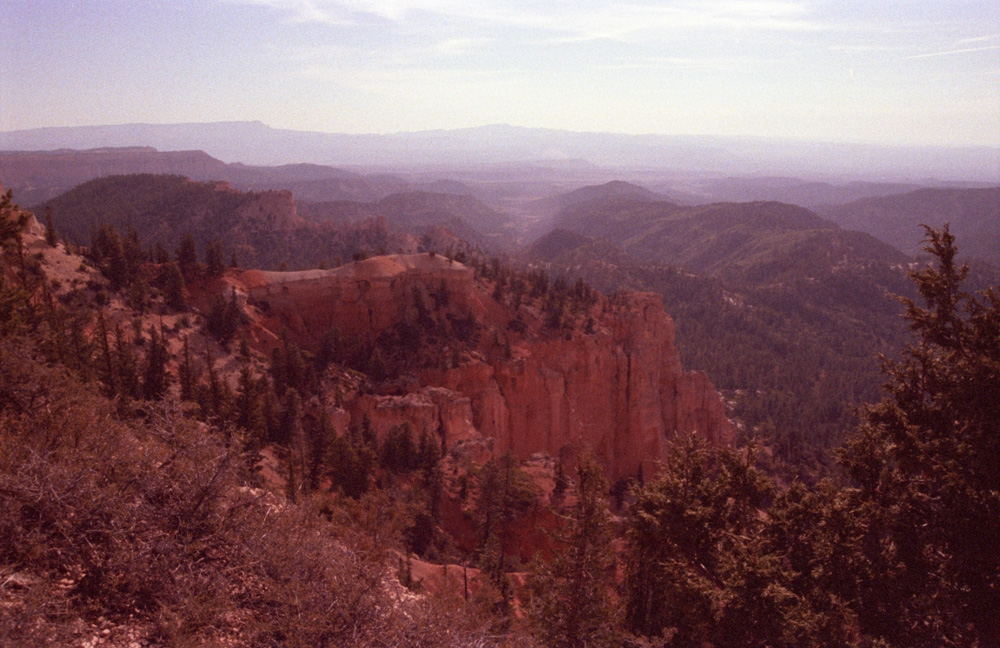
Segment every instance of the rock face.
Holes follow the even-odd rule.
[[[239,277],[250,298],[264,307],[264,311],[281,317],[282,324],[301,339],[316,341],[331,327],[352,338],[370,340],[396,323],[414,317],[411,311],[413,290],[417,290],[427,301],[431,301],[430,293],[444,291],[449,297],[449,309],[456,312],[467,311],[478,317],[484,315],[486,305],[483,296],[474,289],[472,270],[464,265],[436,256],[415,254],[381,256],[329,270],[308,270],[293,272],[248,270]]]
[[[489,284],[475,278],[472,269],[439,256],[399,255],[375,258],[334,269],[287,273],[248,271],[236,278],[236,285],[266,314],[267,326],[282,329],[305,346],[313,345],[332,326],[345,335],[374,340],[379,333],[415,317],[413,301],[434,301],[447,317],[471,316],[481,328],[476,345],[462,354],[460,362],[416,369],[410,377],[411,386],[401,394],[360,396],[347,408],[355,419],[367,416],[376,434],[407,421],[417,432],[437,432],[448,447],[479,437],[491,439],[493,452],[509,451],[521,460],[540,452],[569,458],[588,447],[607,468],[611,479],[653,473],[669,439],[679,434],[697,433],[718,444],[731,443],[735,430],[726,417],[722,400],[705,374],[683,370],[674,343],[674,325],[656,294],[638,293],[598,299],[585,314],[591,318],[591,326],[551,331],[543,327],[541,313],[526,307],[518,313],[492,298]],[[525,326],[513,328],[507,324],[517,317]]]
[[[521,459],[541,450],[553,456],[590,447],[614,478],[635,475],[641,465],[649,476],[663,455],[666,441],[682,433],[699,433],[715,443],[731,443],[734,431],[718,394],[704,373],[683,371],[674,342],[674,326],[656,294],[630,294],[614,304],[601,321],[607,328],[592,335],[526,340],[515,346],[513,359],[505,362],[475,362],[442,372],[431,372],[432,381],[470,396],[478,430],[497,440],[497,450],[508,450]]]

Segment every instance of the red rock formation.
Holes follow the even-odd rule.
[[[316,343],[332,325],[344,335],[369,341],[398,322],[415,319],[413,293],[429,301],[434,291],[446,291],[446,313],[470,315],[485,328],[477,345],[456,367],[419,369],[415,382],[419,388],[403,395],[359,397],[347,407],[356,419],[366,415],[378,434],[407,420],[418,434],[424,431],[440,433],[448,446],[482,435],[494,439],[494,452],[510,451],[521,460],[538,451],[557,456],[590,448],[614,478],[635,475],[642,466],[648,476],[663,457],[667,441],[678,434],[699,433],[715,443],[731,443],[734,433],[718,394],[704,373],[683,371],[674,342],[674,325],[656,294],[638,293],[600,300],[589,311],[595,322],[592,331],[546,332],[540,314],[528,308],[524,333],[509,332],[507,324],[515,316],[510,308],[493,300],[487,287],[476,280],[470,268],[437,255],[396,255],[371,259],[334,269],[284,273],[249,271],[236,278],[236,284],[268,314],[270,326],[280,326],[306,346]],[[510,354],[498,352],[496,342],[503,337]]]
[[[482,433],[498,439],[498,449],[522,458],[541,450],[555,457],[567,449],[591,448],[608,469],[612,479],[635,474],[643,463],[648,475],[663,456],[666,441],[680,433],[700,433],[716,443],[730,443],[734,433],[718,394],[704,373],[683,371],[674,342],[674,326],[656,294],[631,294],[615,304],[601,321],[608,328],[593,335],[526,340],[515,348],[513,360],[506,362],[475,362],[431,376],[434,382],[471,396],[477,427]]]

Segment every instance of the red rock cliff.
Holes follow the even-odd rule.
[[[445,310],[454,315],[471,315],[482,327],[476,347],[463,355],[457,366],[423,368],[415,371],[416,391],[409,396],[365,396],[352,406],[357,416],[366,413],[378,429],[413,417],[416,429],[438,430],[449,444],[480,435],[493,439],[493,451],[509,450],[520,459],[540,451],[556,456],[590,447],[607,468],[612,479],[636,474],[641,465],[648,476],[663,456],[666,442],[677,434],[698,433],[717,443],[731,443],[734,433],[718,394],[704,373],[683,371],[674,342],[674,325],[657,295],[642,293],[599,299],[587,312],[594,322],[587,330],[546,332],[536,308],[521,309],[524,331],[512,332],[507,325],[516,313],[490,296],[489,286],[476,279],[470,268],[439,256],[397,255],[375,258],[334,269],[287,273],[248,271],[236,279],[252,302],[266,306],[271,327],[282,327],[306,345],[314,344],[331,325],[343,334],[369,340],[396,323],[414,318],[413,294],[447,293]],[[426,387],[444,388],[428,393]]]

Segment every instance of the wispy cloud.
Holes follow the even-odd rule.
[[[960,54],[996,50],[1000,50],[1000,44],[980,47],[955,49],[951,50],[934,52],[904,57],[905,60],[919,59],[937,57],[948,56]]]
[[[667,3],[644,1],[621,4],[601,3],[570,6],[560,3],[542,3],[519,0],[496,2],[480,0],[222,0],[226,2],[266,6],[284,12],[290,20],[340,25],[354,23],[366,16],[397,22],[421,13],[442,19],[561,33],[569,39],[621,39],[640,32],[700,29],[707,30],[773,31],[813,31],[828,28],[825,24],[812,18],[807,5],[789,0],[684,0]]]
[[[989,35],[986,35],[962,39],[955,41],[954,45],[957,46],[964,45],[981,42],[986,42],[992,40],[1000,39],[1000,34],[993,34]]]
[[[842,52],[881,52],[900,51],[906,49],[905,47],[893,45],[830,45],[827,49],[831,51]]]
[[[646,70],[663,69],[717,71],[729,71],[745,67],[750,64],[758,64],[764,62],[760,59],[737,58],[701,57],[690,57],[673,56],[669,57],[642,57],[616,63],[612,63],[596,66],[599,70]]]
[[[290,22],[305,23],[316,23],[332,25],[348,25],[357,22],[345,11],[332,11],[330,6],[325,3],[315,0],[221,0],[225,3],[268,7],[283,12]]]

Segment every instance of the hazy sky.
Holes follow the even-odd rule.
[[[3,31],[0,40],[0,131],[41,126],[147,122],[261,120],[274,127],[347,132],[381,132],[461,127],[498,123],[592,131],[697,134],[739,134],[872,142],[1000,145],[1000,2],[952,0],[699,0],[613,3],[600,0],[487,2],[463,0],[2,0]]]

